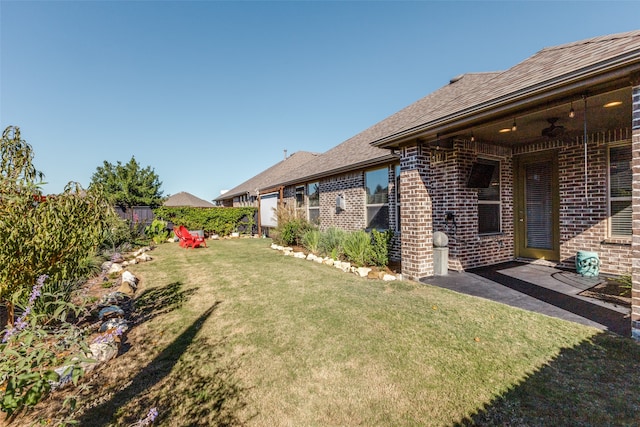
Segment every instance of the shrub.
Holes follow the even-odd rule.
[[[48,395],[52,387],[51,382],[59,381],[60,376],[54,369],[63,366],[67,366],[65,373],[71,373],[71,379],[75,384],[83,374],[81,363],[88,360],[84,355],[89,349],[79,329],[71,324],[63,321],[54,330],[42,327],[42,315],[33,310],[35,303],[40,297],[47,276],[40,276],[33,288],[27,304],[14,326],[3,331],[0,351],[0,411],[5,412],[9,423],[23,410],[34,406]],[[80,311],[78,307],[72,308],[69,303],[69,309]]]
[[[359,266],[369,265],[371,263],[372,255],[372,248],[370,235],[364,231],[361,230],[348,233],[343,242],[345,255],[349,261]]]
[[[158,219],[154,219],[150,225],[145,228],[145,233],[146,237],[152,239],[155,244],[159,244],[164,242],[168,240],[169,235],[169,231],[167,229],[167,222],[163,220]]]
[[[305,232],[302,237],[302,243],[304,247],[308,250],[313,253],[318,253],[319,242],[321,233],[318,230],[312,229]]]
[[[373,229],[371,233],[372,251],[371,256],[371,260],[373,264],[380,267],[388,265],[388,255],[390,242],[394,235],[393,230],[380,231]]]
[[[257,209],[252,207],[238,207],[234,208],[228,207],[196,208],[192,207],[160,207],[153,210],[155,216],[160,219],[171,222],[176,225],[183,225],[190,230],[203,230],[208,234],[217,234],[223,236],[229,235],[234,230],[242,230],[246,233],[251,233],[255,224],[254,217],[256,213]]]
[[[334,227],[330,227],[325,231],[320,233],[319,248],[320,255],[329,256],[336,260],[340,259],[344,253],[343,248],[343,241],[346,234],[344,230]]]
[[[301,245],[303,235],[310,230],[315,229],[314,225],[310,223],[304,218],[300,217],[295,208],[287,206],[279,206],[276,210],[277,226],[270,234],[275,243],[286,245]]]

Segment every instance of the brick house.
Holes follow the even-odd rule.
[[[394,256],[401,258],[403,275],[417,279],[433,275],[433,233],[440,230],[449,236],[449,269],[460,270],[517,259],[542,259],[572,268],[578,251],[596,252],[601,260],[601,272],[617,274],[633,273],[632,328],[634,337],[640,340],[640,31],[604,36],[546,48],[504,72],[470,73],[452,79],[450,83],[268,185],[281,188],[281,200],[296,204],[324,228],[333,225],[347,229],[387,228],[397,229]]]

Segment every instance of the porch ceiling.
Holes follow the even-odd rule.
[[[551,101],[526,111],[515,112],[492,121],[483,123],[450,133],[438,137],[457,136],[467,139],[473,135],[476,141],[512,146],[538,142],[553,139],[582,137],[584,130],[585,106],[583,95],[577,94],[557,101]],[[632,91],[630,86],[607,91],[592,95],[586,94],[586,108],[587,134],[618,129],[630,128],[632,120]],[[564,127],[564,132],[558,134],[554,137],[544,136],[541,131],[550,126],[549,118],[558,118],[554,125]],[[614,101],[622,101],[621,105],[605,108],[604,105]],[[499,132],[502,129],[511,129],[515,120],[517,127],[516,131]],[[568,116],[572,106],[575,112],[573,119]],[[434,140],[434,136],[420,138],[426,141]]]

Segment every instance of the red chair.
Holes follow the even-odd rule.
[[[181,247],[188,248],[194,248],[204,245],[204,247],[207,247],[205,238],[197,235],[192,234],[182,225],[181,225],[174,229],[175,234],[179,239],[179,243]]]

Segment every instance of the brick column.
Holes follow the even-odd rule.
[[[632,182],[632,216],[633,220],[632,225],[633,234],[632,241],[632,306],[631,308],[632,336],[635,340],[640,341],[640,75],[636,75],[632,80],[632,171],[633,175]]]
[[[427,276],[433,275],[432,217],[432,202],[429,187],[430,151],[418,145],[403,148],[401,159],[400,189],[401,211],[401,239],[402,271],[403,275],[411,279],[417,279]]]

